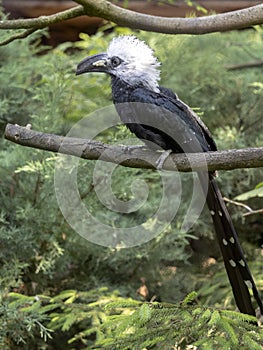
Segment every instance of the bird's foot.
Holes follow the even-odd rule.
[[[157,170],[162,170],[164,163],[169,156],[172,152],[172,150],[167,150],[163,152],[157,160],[156,162],[156,166]]]

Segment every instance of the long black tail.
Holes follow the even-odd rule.
[[[261,313],[263,316],[263,305],[256,286],[246,261],[236,232],[222,196],[213,174],[209,174],[209,179],[207,185],[207,176],[200,172],[198,175],[203,189],[208,191],[206,201],[212,217],[216,233],[227,273],[238,309],[243,313],[255,316],[255,311],[252,304],[250,290],[251,290],[258,305]]]

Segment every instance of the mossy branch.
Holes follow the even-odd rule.
[[[78,17],[85,14],[85,9],[81,6],[77,6],[51,15],[45,16],[44,15],[36,18],[25,19],[5,20],[1,20],[0,23],[0,29],[28,29],[32,28],[37,29],[41,29],[62,21]]]
[[[56,152],[67,154],[91,160],[96,160],[100,159],[104,161],[123,165],[123,166],[135,168],[146,168],[154,169],[156,162],[160,156],[160,152],[154,152],[148,149],[130,147],[119,145],[108,145],[98,141],[69,137],[65,137],[53,134],[48,134],[32,130],[30,127],[23,127],[15,124],[7,124],[5,132],[5,138],[20,145]],[[210,171],[221,170],[231,170],[241,168],[254,168],[263,166],[263,147],[256,148],[238,149],[214,152],[202,153],[180,154],[171,154],[164,163],[163,170],[174,170],[184,172],[188,172],[207,169]]]
[[[142,30],[172,34],[201,34],[215,32],[221,32],[244,28],[263,23],[263,4],[258,5],[243,9],[220,14],[194,18],[175,18],[155,16],[140,13],[123,8],[112,3],[106,0],[75,0],[79,5],[67,10],[63,11],[47,16],[41,16],[37,18],[29,19],[4,20],[0,21],[0,29],[27,29],[31,28],[38,29],[43,28],[55,23],[85,15],[92,17],[99,17],[113,22],[119,25]]]

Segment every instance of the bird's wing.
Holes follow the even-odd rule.
[[[175,152],[198,152],[216,150],[215,144],[208,130],[203,123],[188,106],[178,99],[176,95],[166,94],[162,92],[158,93],[141,88],[136,88],[131,94],[132,108],[134,111],[132,114],[133,120],[137,123],[143,124],[146,129],[153,130],[158,130],[158,134],[163,134],[164,138],[167,142],[166,148],[159,144],[162,148],[170,149]]]
[[[159,89],[161,93],[173,99],[178,99],[178,98],[177,94],[173,93],[175,92],[170,89],[162,86],[160,86]]]
[[[187,105],[178,98],[178,97],[172,90],[165,87],[160,87],[160,89],[161,93],[162,93],[170,98],[174,99],[180,108],[188,111],[189,112],[186,112],[191,114],[192,118],[194,118],[201,128],[207,141],[210,146],[210,150],[213,151],[217,151],[217,147],[215,142],[208,128],[197,114]]]

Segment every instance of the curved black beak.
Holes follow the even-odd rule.
[[[106,53],[99,53],[101,54],[96,54],[92,56],[90,56],[84,59],[77,65],[76,74],[77,75],[83,74],[89,72],[108,72],[108,57]]]

